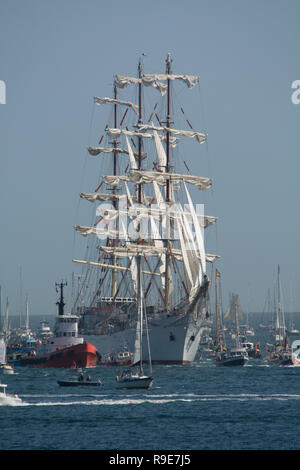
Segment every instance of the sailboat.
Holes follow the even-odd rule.
[[[299,336],[300,334],[300,330],[297,328],[296,327],[294,322],[293,305],[293,293],[291,288],[290,293],[290,298],[291,296],[290,303],[291,307],[290,312],[289,325],[287,330],[288,336]]]
[[[172,87],[178,82],[192,88],[200,82],[197,76],[174,74],[171,69],[172,60],[168,53],[165,74],[144,74],[142,60],[139,61],[137,77],[114,75],[113,98],[95,96],[94,101],[97,106],[113,106],[113,128],[107,124],[97,146],[89,147],[88,151],[91,156],[100,156],[108,174],[103,170],[94,192],[80,194],[81,199],[94,203],[100,203],[92,226],[75,225],[75,230],[84,237],[91,235],[95,237],[89,245],[84,259],[72,259],[76,263],[82,266],[82,286],[74,304],[73,312],[80,315],[79,331],[100,350],[103,356],[119,350],[125,342],[133,352],[140,306],[138,300],[138,257],[143,257],[143,308],[148,317],[152,363],[169,364],[186,364],[194,361],[206,321],[209,281],[206,271],[206,264],[219,256],[205,252],[203,230],[216,222],[217,217],[205,215],[194,206],[188,187],[191,185],[202,191],[210,189],[212,182],[211,178],[191,175],[185,160],[184,165],[188,173],[175,172],[176,164],[173,152],[186,138],[199,144],[205,142],[208,134],[194,130],[188,118],[189,130],[179,130],[174,127],[171,100]],[[145,88],[153,88],[158,91],[161,100],[153,106],[151,115],[145,123],[145,109],[142,98]],[[138,104],[120,98],[119,91],[131,86],[137,86]],[[146,350],[144,360],[149,363],[150,357]]]
[[[134,363],[131,369],[126,370],[120,375],[116,376],[118,388],[138,388],[147,389],[151,387],[153,382],[152,370],[151,355],[149,348],[149,335],[146,316],[144,313],[142,283],[141,256],[137,257],[138,271],[138,297],[139,313],[136,332],[135,350],[134,357]],[[149,375],[145,375],[143,367],[143,329],[144,317],[145,319],[147,343],[150,361],[149,360],[150,370]],[[136,370],[133,368],[137,366]]]
[[[14,369],[11,365],[7,363],[6,350],[6,343],[4,337],[0,338],[0,373],[5,374],[14,374]]]
[[[285,322],[285,317],[281,299],[281,290],[280,271],[280,267],[278,264],[277,277],[277,300],[276,315],[275,344],[268,344],[268,358],[269,362],[279,365],[293,365],[292,356],[292,352],[290,347],[289,347],[286,327]]]
[[[218,295],[218,279],[220,283],[220,271],[216,269],[215,284],[216,310],[216,329],[215,352],[216,365],[229,366],[243,366],[247,362],[248,358],[246,350],[240,346],[238,337],[240,336],[236,335],[236,344],[230,348],[227,348],[226,345],[225,335],[222,323],[219,306]]]

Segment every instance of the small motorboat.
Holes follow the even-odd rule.
[[[0,364],[0,373],[7,375],[9,375],[14,374],[14,370],[13,366],[10,366],[12,365],[5,363],[7,364]]]
[[[10,395],[6,394],[6,390],[7,384],[2,384],[0,381],[0,405],[17,405],[22,403],[22,401],[20,397],[15,393],[12,395]]]
[[[58,385],[63,386],[99,386],[103,385],[102,381],[99,379],[93,381],[89,375],[85,380],[83,374],[80,374],[77,378],[75,377],[71,378],[68,380],[59,380],[57,381]]]

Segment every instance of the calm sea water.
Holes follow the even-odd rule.
[[[300,445],[297,431],[300,420],[300,367],[281,367],[270,365],[263,359],[251,359],[246,367],[228,368],[216,367],[211,359],[202,359],[189,366],[153,366],[154,379],[153,388],[148,391],[128,391],[116,389],[115,376],[118,369],[111,367],[98,367],[89,371],[93,378],[100,377],[105,386],[80,390],[60,387],[56,380],[68,377],[73,373],[67,370],[16,368],[16,375],[0,377],[8,385],[8,393],[17,392],[23,401],[19,406],[0,406],[0,449],[58,449],[62,450],[141,449],[172,449],[176,450],[233,449],[299,449]],[[253,315],[250,322],[263,346],[268,339],[266,330],[258,326],[262,319]],[[300,318],[295,315],[295,322],[298,327]]]

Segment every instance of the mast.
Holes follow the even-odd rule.
[[[138,283],[137,288],[138,312],[140,323],[140,339],[139,337],[140,345],[140,374],[143,375],[142,355],[143,355],[142,345],[143,333],[143,301],[142,278],[142,265],[141,255],[137,255],[137,261]],[[140,79],[138,87],[139,100],[138,98],[139,106],[139,110],[138,125],[142,125],[142,84]],[[138,169],[141,170],[142,157],[142,138],[138,136]],[[138,203],[141,204],[142,198],[142,186],[140,183],[138,186]],[[138,68],[138,78],[141,79],[142,77],[142,66],[141,59],[139,59]]]
[[[112,286],[111,295],[113,298],[116,296],[117,290],[117,270],[113,268],[112,273]],[[113,155],[113,173],[115,177],[117,173],[117,152],[118,151],[114,150]],[[114,107],[114,127],[117,128],[117,105],[115,102]],[[114,85],[114,99],[117,99],[117,88],[115,82]],[[117,258],[114,254],[112,257],[112,264],[115,265],[117,264]],[[117,139],[114,139],[113,143],[114,149],[116,149],[118,143]],[[113,203],[114,208],[117,209],[117,205],[118,205],[116,200],[114,200]],[[117,193],[117,189],[118,188],[114,187],[113,192],[115,194]]]
[[[218,297],[218,291],[217,280],[219,276],[219,272],[216,268],[215,281],[215,297],[216,307],[215,305],[216,313],[216,340],[217,346],[219,346],[221,338],[220,339],[221,333],[221,325],[219,312]]]
[[[170,254],[168,250],[165,257],[165,306],[166,310],[170,310],[170,280],[171,276],[170,263]],[[167,113],[166,120],[167,128],[170,128],[171,119],[170,114],[170,80],[168,77],[167,82]],[[170,169],[170,133],[171,132],[167,131],[166,136],[166,172],[169,173]],[[166,204],[170,203],[170,181],[171,180],[167,179],[166,184]],[[169,52],[166,61],[166,74],[169,75],[171,74],[171,61],[170,54]],[[170,225],[167,219],[167,238],[164,243],[166,248],[169,246],[170,230]]]
[[[138,125],[142,125],[142,84],[140,79],[138,86],[138,90],[139,98],[138,100],[139,104],[139,108]],[[142,138],[138,136],[138,169],[141,170],[142,156]],[[142,77],[142,66],[141,59],[139,59],[138,68],[138,78],[141,79]],[[142,200],[141,195],[141,184],[139,184],[138,187],[138,202],[140,205]]]
[[[0,332],[2,332],[2,287],[0,284]]]
[[[65,304],[63,294],[63,288],[68,285],[67,284],[67,283],[60,282],[62,283],[56,283],[56,292],[59,292],[60,289],[60,300],[55,304],[58,305],[58,315],[64,315],[64,308]],[[58,289],[59,287],[59,291]]]
[[[29,309],[28,298],[28,294],[26,297],[26,321],[25,328],[28,333],[29,327]]]
[[[278,306],[277,310],[278,314],[279,330],[280,339],[282,337],[284,340],[285,334],[285,330],[284,313],[281,304],[281,292],[280,273],[280,267],[278,264],[278,280],[277,278],[278,284]]]

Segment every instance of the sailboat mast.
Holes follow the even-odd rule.
[[[218,301],[218,288],[217,284],[218,280],[218,272],[216,269],[215,282],[215,299],[216,307],[215,305],[216,313],[216,341],[218,346],[220,343],[220,334],[221,330],[220,319]]]
[[[27,332],[29,329],[29,309],[28,296],[26,296],[26,324],[25,326]]]
[[[2,332],[2,286],[0,286],[0,332]]]
[[[165,306],[166,310],[170,310],[170,280],[171,276],[170,263],[170,254],[168,250],[165,257]],[[167,113],[166,120],[167,128],[170,128],[170,123],[171,119],[170,112],[170,80],[168,77],[167,82]],[[170,134],[167,130],[166,137],[166,172],[170,172]],[[166,184],[166,202],[170,204],[170,181],[171,180],[167,179]],[[166,61],[166,74],[169,75],[171,74],[171,61],[170,54],[169,52]],[[167,221],[167,238],[165,241],[165,246],[168,248],[170,235],[169,230],[170,230],[169,221]]]
[[[280,267],[278,264],[278,315],[279,329],[279,333],[282,338],[284,338],[285,334],[285,328],[284,315],[281,303],[281,291],[280,272]]]

